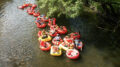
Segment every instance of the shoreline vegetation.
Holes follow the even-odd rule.
[[[95,18],[94,19],[92,18],[93,21],[96,21],[96,24],[97,28],[101,29],[106,31],[117,32],[120,27],[120,16],[119,18],[120,12],[120,1],[118,0],[37,0],[38,5],[40,10],[45,9],[47,10],[46,15],[49,17],[61,17],[63,15],[67,18],[73,18],[73,19],[80,16],[84,17],[83,16],[88,18],[88,22],[89,20],[90,18],[91,20],[91,16]]]

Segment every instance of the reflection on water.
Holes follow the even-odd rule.
[[[18,9],[17,8],[18,5],[22,5],[24,3],[35,3],[34,0],[1,0],[0,3],[1,7],[0,5],[0,67],[49,67],[72,67],[114,67],[113,62],[115,65],[115,63],[117,64],[114,59],[115,59],[115,58],[109,57],[110,52],[109,54],[105,49],[101,48],[106,44],[108,43],[105,43],[110,41],[106,41],[107,37],[105,33],[102,33],[96,29],[93,25],[86,22],[82,19],[77,18],[73,20],[74,19],[64,19],[64,21],[62,16],[62,18],[58,18],[57,21],[59,25],[66,25],[68,29],[69,27],[69,32],[76,31],[80,31],[82,37],[81,38],[86,46],[84,48],[83,52],[81,52],[81,55],[79,59],[77,60],[71,60],[66,57],[64,53],[61,57],[56,57],[50,56],[49,52],[44,52],[40,50],[39,49],[39,44],[37,40],[37,33],[39,29],[37,29],[34,23],[35,19],[33,16],[29,16],[26,12],[26,10],[22,10]],[[120,59],[117,59],[116,57],[116,62],[117,61]],[[118,54],[113,54],[116,55]],[[99,46],[100,45],[102,46]]]

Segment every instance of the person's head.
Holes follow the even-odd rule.
[[[68,36],[65,36],[65,38],[68,38]]]
[[[59,34],[56,35],[59,36]]]
[[[45,32],[44,28],[42,32]]]
[[[44,35],[47,36],[47,34]]]

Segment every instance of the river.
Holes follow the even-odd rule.
[[[85,46],[82,53],[81,51],[81,55],[79,59],[77,60],[71,60],[66,57],[64,53],[61,57],[54,57],[49,54],[49,52],[44,52],[39,49],[39,43],[37,39],[37,33],[39,30],[36,26],[34,22],[35,21],[35,17],[31,16],[26,13],[26,10],[21,10],[16,7],[25,3],[35,3],[35,1],[33,0],[0,0],[0,67],[118,67],[120,66],[119,62],[120,60],[119,55],[120,57],[120,54],[117,54],[120,52],[119,48],[115,48],[117,49],[113,51],[108,49],[110,47],[105,45],[110,41],[107,35],[109,34],[102,32],[100,32],[95,26],[88,22],[85,22],[84,19],[77,18],[73,20],[72,19],[66,20],[62,18],[58,18],[56,22],[60,25],[67,25],[67,27],[69,30],[69,32],[80,31],[82,36],[81,38],[85,45]],[[107,39],[109,40],[106,40]]]

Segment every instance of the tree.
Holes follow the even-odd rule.
[[[102,17],[106,22],[104,23],[103,21],[102,25],[107,26],[105,27],[111,29],[111,26],[113,31],[114,29],[114,31],[118,29],[120,26],[120,0],[38,0],[38,3],[40,7],[40,9],[47,7],[48,9],[47,16],[52,16],[54,15],[61,16],[62,14],[68,16],[66,17],[74,18],[80,15],[84,10],[85,8],[86,10],[86,7],[96,12],[96,13],[94,14],[99,13],[99,16],[103,16]]]
[[[81,13],[83,3],[82,0],[39,0],[38,2],[40,5],[41,10],[43,8],[48,7],[48,11],[47,16],[53,16],[51,15],[57,14],[59,16],[63,14],[67,16],[68,17],[72,17],[72,18],[80,15],[80,11]]]

